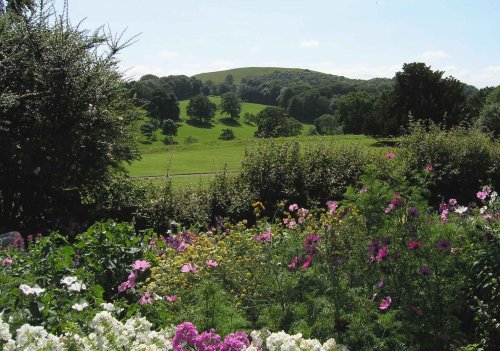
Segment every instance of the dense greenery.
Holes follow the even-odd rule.
[[[22,18],[12,13],[0,16],[0,56],[2,68],[0,72],[0,229],[27,227],[43,229],[50,221],[53,229],[59,221],[65,222],[79,210],[80,201],[95,203],[115,174],[123,169],[123,163],[131,161],[137,157],[133,142],[133,128],[138,115],[127,97],[127,92],[116,65],[116,55],[124,45],[102,32],[90,33],[71,26],[65,19],[47,15],[42,7],[37,15]]]
[[[258,128],[255,134],[256,137],[265,138],[296,136],[300,134],[302,129],[301,123],[287,115],[283,109],[274,107],[268,107],[257,114],[256,119],[256,123]]]
[[[217,110],[217,105],[209,100],[206,96],[200,94],[195,96],[189,100],[189,103],[187,107],[187,113],[190,118],[203,124],[210,123],[214,117]]]

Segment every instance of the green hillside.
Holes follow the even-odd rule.
[[[253,76],[260,76],[274,73],[275,72],[301,72],[307,70],[296,68],[291,68],[269,67],[247,67],[243,68],[239,68],[220,71],[203,73],[198,74],[193,76],[204,82],[210,80],[217,84],[222,83],[227,75],[230,74],[233,76],[235,84],[239,84],[244,77]]]

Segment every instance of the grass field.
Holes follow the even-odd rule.
[[[177,136],[173,139],[178,143],[174,145],[163,145],[163,136],[159,130],[156,133],[157,140],[151,143],[140,143],[142,158],[128,167],[131,177],[148,177],[148,181],[161,182],[162,180],[154,177],[162,177],[168,174],[173,177],[174,184],[180,186],[188,184],[207,184],[211,174],[222,171],[226,167],[229,172],[238,172],[241,168],[241,162],[246,148],[254,146],[258,143],[270,141],[253,138],[256,127],[244,122],[242,118],[236,123],[230,121],[228,117],[218,112],[210,128],[191,125],[187,120],[186,108],[188,101],[183,101],[179,104],[181,108],[181,121]],[[306,136],[310,125],[304,125],[303,134],[296,138],[279,138],[274,140],[278,142],[293,139],[298,140],[306,146],[334,140],[341,142],[368,146],[376,144],[376,140],[367,136],[357,135],[317,136]],[[244,103],[243,107],[242,116],[247,112],[256,114],[267,106],[264,105]],[[232,128],[237,139],[230,141],[223,141],[218,139],[223,128]],[[185,143],[185,139],[190,136],[198,140],[194,143]],[[221,99],[217,97],[211,97],[212,101],[218,104]]]
[[[249,76],[258,76],[263,75],[270,74],[276,71],[286,71],[299,72],[305,69],[293,68],[265,67],[246,67],[244,68],[239,68],[221,71],[203,73],[193,76],[204,82],[208,80],[212,80],[216,84],[222,83],[225,79],[228,74],[231,74],[233,76],[235,84],[239,84],[244,77]]]

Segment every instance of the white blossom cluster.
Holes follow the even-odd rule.
[[[347,347],[337,344],[334,339],[330,339],[322,344],[316,339],[306,339],[302,338],[302,334],[291,335],[284,332],[270,333],[253,331],[251,334],[252,340],[252,345],[244,350],[249,351],[256,351],[260,349],[271,351],[348,351]]]
[[[106,310],[97,314],[93,319],[90,325],[92,332],[88,335],[82,335],[71,333],[64,334],[59,337],[49,333],[42,327],[37,327],[26,324],[17,330],[14,340],[9,330],[9,326],[0,319],[0,349],[7,351],[18,351],[22,350],[31,351],[64,351],[68,350],[95,351],[112,351],[116,350],[149,351],[172,350],[171,340],[174,333],[173,328],[156,331],[151,330],[151,324],[144,318],[132,318],[123,323],[119,321]]]

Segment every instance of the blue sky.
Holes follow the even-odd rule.
[[[180,74],[192,75],[197,73],[249,66],[273,66],[306,68],[353,78],[392,77],[405,62],[421,61],[476,87],[500,85],[500,1],[494,0],[346,0],[342,1],[254,0],[177,0],[69,0],[70,17],[74,24],[85,18],[81,27],[91,29],[108,24],[114,33],[126,29],[128,37],[141,32],[137,43],[120,53],[121,67],[127,70],[127,76],[137,77],[147,73],[159,75]],[[64,0],[55,0],[56,8],[60,8]]]

